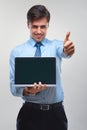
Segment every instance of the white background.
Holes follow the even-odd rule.
[[[51,14],[51,18],[50,25],[48,31],[47,37],[50,39],[55,39],[64,40],[67,31],[70,31],[71,33],[70,39],[74,42],[76,50],[76,51],[72,58],[70,59],[64,59],[62,65],[62,82],[65,95],[65,98],[64,103],[67,116],[69,123],[69,130],[86,130],[87,128],[87,100],[86,102],[87,95],[86,97],[87,91],[87,60],[86,56],[87,44],[87,1],[85,0],[32,0],[0,0],[0,129],[3,130],[16,130],[16,118],[19,110],[23,102],[21,98],[15,97],[10,93],[9,78],[9,58],[11,50],[17,45],[20,44],[25,41],[29,38],[29,30],[27,29],[26,20],[26,14],[29,8],[34,5],[37,4],[43,4],[47,7]]]

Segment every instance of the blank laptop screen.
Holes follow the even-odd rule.
[[[43,84],[56,84],[56,58],[52,57],[39,57],[41,58],[31,57],[32,58],[28,57],[16,57],[15,60],[15,84],[32,84],[36,82],[37,84],[40,80],[42,83]]]

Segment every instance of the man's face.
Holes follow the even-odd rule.
[[[46,18],[41,18],[43,19],[36,20],[31,23],[31,22],[28,23],[28,27],[30,30],[30,34],[32,38],[38,42],[42,41],[42,40],[46,35],[47,30],[48,26],[48,23]]]

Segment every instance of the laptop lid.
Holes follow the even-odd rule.
[[[29,87],[33,86],[34,83],[42,82],[42,84],[47,84],[47,86],[52,86],[52,87],[56,85],[56,58],[52,57],[16,57],[15,60],[15,85],[18,87],[30,86]]]

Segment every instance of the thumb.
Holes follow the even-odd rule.
[[[69,40],[70,32],[67,32],[65,38],[64,43]]]

